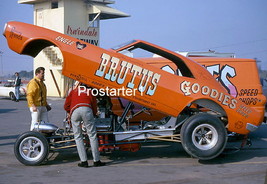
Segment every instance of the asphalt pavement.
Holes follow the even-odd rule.
[[[59,151],[54,153],[50,153],[48,161],[44,164],[39,166],[26,166],[20,163],[16,158],[14,154],[14,143],[16,139],[20,134],[29,130],[30,126],[30,114],[25,99],[18,102],[14,102],[4,98],[0,98],[0,122],[1,127],[0,136],[0,184],[42,184],[46,183],[55,184],[67,183],[122,184],[215,184],[267,184],[267,125],[263,123],[257,131],[250,134],[252,143],[251,147],[246,146],[240,150],[241,140],[237,140],[229,142],[226,149],[222,155],[210,161],[200,161],[189,156],[183,149],[179,143],[171,143],[167,142],[157,143],[149,143],[143,144],[142,148],[137,152],[132,152],[116,151],[112,153],[101,155],[101,160],[107,162],[107,166],[95,168],[96,167],[82,168],[78,168],[79,158],[76,149],[72,148]],[[51,98],[48,100],[53,109],[49,113],[50,122],[62,128],[62,124],[65,114],[63,109],[64,99],[56,98]],[[87,158],[92,159],[90,151]],[[90,165],[93,162],[89,161]]]

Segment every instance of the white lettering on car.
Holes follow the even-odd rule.
[[[188,96],[192,94],[192,93],[195,94],[200,93],[205,96],[208,96],[218,101],[223,105],[227,106],[232,109],[235,109],[236,107],[237,100],[228,95],[226,95],[223,93],[219,92],[215,89],[212,89],[208,86],[201,86],[197,83],[190,84],[192,83],[188,81],[183,81],[180,86],[181,91],[183,92],[185,96]]]
[[[125,86],[132,89],[136,87],[138,87],[138,91],[141,93],[145,92],[145,94],[152,96],[155,92],[157,88],[157,86],[160,80],[161,75],[137,65],[135,65],[126,61],[123,61],[118,58],[114,57],[112,57],[109,55],[105,53],[104,52],[101,56],[101,61],[99,66],[95,73],[96,76],[101,77],[112,82],[117,82],[117,84],[125,84]],[[131,76],[130,80],[126,81],[127,77],[127,74],[131,75]],[[139,83],[136,79],[137,76],[140,76],[141,79]]]

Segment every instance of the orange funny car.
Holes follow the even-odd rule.
[[[34,57],[46,47],[55,46],[60,49],[64,60],[62,74],[68,77],[91,86],[97,89],[99,117],[96,119],[101,151],[116,149],[135,151],[139,149],[141,142],[154,140],[181,142],[187,153],[194,157],[204,160],[215,158],[223,151],[227,142],[227,131],[245,135],[257,129],[263,121],[264,116],[266,99],[262,93],[262,88],[257,74],[257,70],[254,60],[243,60],[247,65],[242,65],[235,58],[226,60],[218,58],[209,58],[201,57],[197,58],[187,57],[150,43],[140,40],[135,40],[116,48],[108,50],[92,45],[69,36],[44,28],[19,22],[10,22],[5,25],[4,34],[10,49],[18,53]],[[19,161],[26,165],[37,165],[44,161],[50,149],[65,148],[64,142],[58,140],[66,135],[66,127],[63,132],[51,125],[40,124],[37,129],[38,132],[26,132],[19,137],[15,145],[15,153]],[[39,154],[29,155],[26,148],[20,145],[29,142],[32,136],[36,143],[41,142],[43,146]],[[256,70],[253,75],[249,76],[245,73],[246,69],[251,70],[252,68]]]

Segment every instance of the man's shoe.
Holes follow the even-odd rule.
[[[89,166],[88,167],[88,162],[86,161],[84,162],[78,163],[78,166],[81,167],[88,168]]]
[[[96,167],[105,166],[107,164],[105,163],[104,163],[99,160],[100,161],[94,162],[93,166]]]

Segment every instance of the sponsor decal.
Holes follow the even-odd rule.
[[[242,89],[238,92],[240,93],[238,94],[240,98],[238,99],[243,102],[247,105],[255,105],[259,102],[261,102],[261,100],[256,97],[258,94],[258,89]]]
[[[9,37],[12,39],[14,38],[20,40],[22,40],[22,33],[18,31],[17,31],[15,27],[12,27]]]
[[[241,89],[239,93],[239,96],[257,96],[258,94],[258,89]]]
[[[236,86],[229,80],[237,76],[236,71],[234,67],[228,65],[224,65],[221,69],[220,66],[220,64],[214,64],[216,65],[205,66],[204,64],[204,66],[209,72],[212,76],[216,76],[216,80],[221,83],[231,96],[236,97],[238,96],[238,94]],[[169,72],[173,74],[178,74],[176,75],[182,76],[179,70],[175,71],[173,68],[168,65],[167,66],[163,66],[162,69]]]
[[[144,94],[152,96],[155,92],[157,88],[157,85],[160,79],[161,75],[157,73],[155,73],[149,70],[125,61],[118,59],[120,58],[112,57],[104,52],[101,56],[101,61],[98,70],[96,70],[95,75],[99,77],[101,77],[112,82],[117,82],[117,84],[125,84],[127,88],[137,88],[140,93],[144,93]],[[128,74],[132,74],[130,81],[126,80],[127,73]],[[137,84],[136,79],[137,75],[141,77],[141,81]]]
[[[217,81],[221,83],[231,96],[240,98],[238,99],[247,105],[255,105],[259,102],[261,102],[261,100],[256,97],[258,94],[258,89],[241,89],[238,93],[237,88],[230,80],[231,79],[237,76],[236,71],[234,67],[228,65],[224,65],[220,70],[220,65],[218,64],[214,65],[208,66],[205,68],[214,76],[218,76],[216,79]]]
[[[78,74],[71,73],[70,76],[72,78],[78,81],[83,81],[87,82],[87,77],[82,75]]]
[[[251,109],[243,105],[240,105],[236,111],[238,113],[247,118],[248,116],[249,118],[249,114],[253,111]]]
[[[240,121],[239,121],[235,123],[235,128],[237,129],[241,129],[244,125],[244,123]]]
[[[240,98],[238,99],[247,105],[255,105],[259,102],[261,102],[261,100],[257,98]]]
[[[215,79],[222,84],[231,96],[236,97],[237,97],[238,94],[236,86],[228,79],[233,78],[237,75],[236,74],[235,68],[232,67],[228,65],[224,65],[220,70],[220,64],[215,64],[217,65],[206,66],[206,69],[214,76],[219,76]]]
[[[148,105],[156,107],[157,105],[157,103],[151,101],[146,99],[146,98],[139,97],[137,96],[133,96],[133,98],[141,102],[146,104],[147,105]]]
[[[75,43],[76,42],[69,39],[65,38],[61,36],[58,36],[58,38],[57,36],[55,40],[63,43],[69,45],[71,45]]]
[[[77,43],[76,41],[76,48],[79,50],[81,50],[85,48],[86,46],[86,44],[83,44],[78,41]]]
[[[232,98],[228,95],[226,95],[223,93],[219,92],[215,89],[213,89],[207,86],[201,86],[197,83],[190,84],[192,83],[188,81],[183,81],[180,86],[181,91],[183,92],[185,96],[190,96],[191,94],[195,94],[200,93],[205,96],[208,96],[216,100],[222,104],[223,105],[227,106],[232,109],[235,109],[236,107],[237,100]]]
[[[95,81],[91,81],[92,84],[96,86],[98,86],[98,88],[104,88],[105,86],[105,85],[99,82]]]

